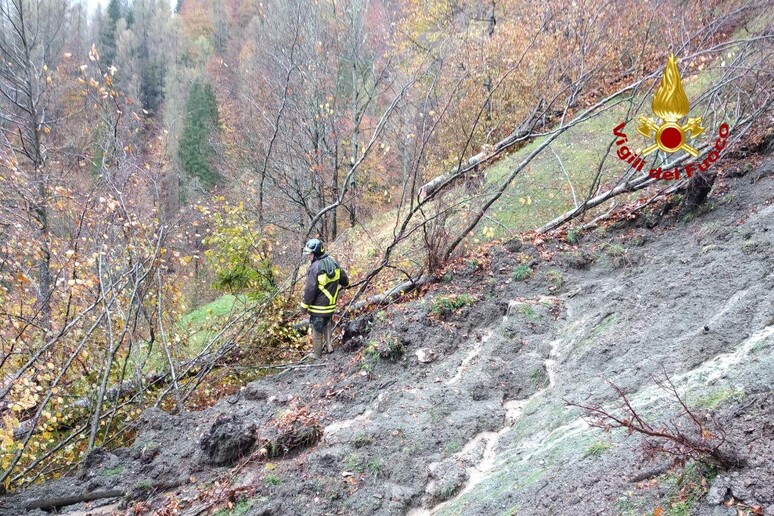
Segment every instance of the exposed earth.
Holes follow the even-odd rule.
[[[603,228],[584,232],[575,246],[560,236],[507,242],[451,266],[444,278],[417,297],[349,322],[343,344],[322,362],[263,378],[205,411],[173,415],[150,409],[144,415],[132,447],[93,453],[79,474],[0,499],[0,514],[21,514],[38,501],[95,492],[114,496],[61,507],[64,514],[209,514],[279,515],[283,514],[474,515],[689,514],[693,515],[774,514],[774,159],[770,155],[751,170],[730,171],[717,185],[704,212],[680,220],[669,202],[659,202]],[[664,455],[647,456],[641,436],[618,429],[603,430],[589,425],[581,410],[565,402],[602,406],[619,414],[620,400],[606,379],[621,388],[639,413],[654,424],[680,418],[678,401],[658,386],[666,374],[705,425],[727,433],[722,449],[741,458],[731,470],[712,470]],[[513,276],[518,265],[529,265],[533,274],[522,281]]]

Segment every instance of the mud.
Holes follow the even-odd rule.
[[[645,415],[667,420],[676,409],[654,383],[663,368],[692,405],[711,411],[748,463],[736,470],[721,472],[692,505],[691,514],[727,514],[724,502],[734,499],[774,514],[774,396],[774,180],[768,173],[751,182],[747,176],[728,178],[710,198],[715,208],[687,223],[661,207],[615,229],[585,233],[577,247],[552,238],[538,247],[518,240],[489,250],[482,263],[460,262],[449,271],[450,280],[431,286],[422,297],[350,323],[343,344],[321,368],[300,369],[257,381],[205,411],[174,416],[151,410],[144,415],[133,446],[96,454],[78,476],[52,482],[0,500],[2,514],[18,514],[25,503],[38,497],[118,487],[157,511],[172,497],[181,501],[181,514],[196,513],[201,507],[196,495],[216,479],[227,479],[232,487],[249,486],[246,514],[494,515],[499,514],[652,514],[655,507],[669,508],[674,499],[667,482],[679,467],[634,484],[630,479],[655,466],[642,457],[640,438],[591,428],[565,400],[615,407],[616,400],[605,379],[621,387]],[[276,434],[277,422],[303,410],[319,425],[319,438],[272,458],[261,455],[261,444]],[[463,292],[474,296],[475,303],[440,316],[433,315],[434,299]],[[369,361],[359,355],[369,342],[404,350],[402,354]],[[79,514],[101,504],[123,513],[127,501],[108,499],[65,507],[61,512]],[[519,263],[532,263],[536,274],[523,282],[510,278]],[[434,358],[421,362],[415,353],[422,348]],[[771,158],[758,169],[771,170]],[[250,453],[254,459],[239,466]]]

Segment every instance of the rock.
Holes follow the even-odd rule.
[[[224,414],[219,416],[209,431],[200,441],[200,447],[202,451],[202,462],[214,465],[232,465],[241,457],[250,451],[256,440],[254,424],[246,422],[241,416]]]
[[[522,248],[522,243],[517,237],[508,241],[504,245],[505,249],[512,253],[519,252]]]
[[[729,488],[729,478],[719,475],[714,481],[706,495],[705,502],[710,505],[719,505],[724,502]]]
[[[419,348],[415,353],[420,363],[428,363],[433,362],[436,358],[436,353],[432,349],[428,348]]]
[[[401,485],[387,482],[384,486],[387,498],[392,501],[396,501],[405,504],[409,503],[411,501],[412,497],[416,495],[415,489]]]
[[[576,251],[574,252],[569,252],[561,254],[561,263],[566,266],[575,269],[587,269],[593,261],[593,257],[586,251],[580,252]]]
[[[246,400],[255,401],[262,401],[268,399],[268,393],[265,387],[259,382],[251,382],[246,385],[243,392],[243,395]]]
[[[367,337],[373,324],[373,315],[369,314],[357,318],[349,322],[344,328],[342,340],[342,349],[347,352],[351,352],[355,351],[364,345]]]

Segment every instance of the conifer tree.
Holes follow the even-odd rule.
[[[186,113],[178,151],[183,171],[189,176],[198,179],[204,187],[211,188],[218,182],[219,176],[212,166],[212,159],[214,155],[214,149],[210,139],[213,133],[217,133],[219,119],[217,103],[212,86],[197,79],[192,85],[186,105]]]

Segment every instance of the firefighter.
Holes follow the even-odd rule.
[[[345,272],[332,257],[325,253],[323,242],[318,239],[314,238],[308,240],[303,250],[304,255],[310,255],[310,263],[303,299],[301,306],[310,314],[310,324],[312,331],[313,351],[310,356],[315,359],[321,358],[324,343],[328,353],[333,353],[332,338],[332,316],[335,311],[337,299],[340,289],[349,286],[349,280]]]

